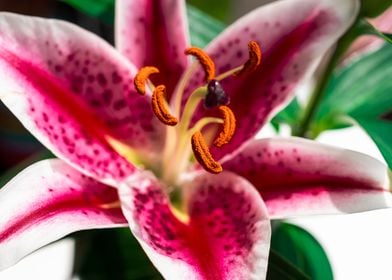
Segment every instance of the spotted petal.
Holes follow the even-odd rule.
[[[126,225],[127,223],[118,205],[112,203],[118,201],[117,190],[86,177],[60,160],[55,159],[38,162],[24,170],[0,190],[0,270],[12,265],[31,252],[70,233],[84,229],[117,227]]]
[[[288,0],[286,1],[277,1],[273,3],[259,8],[246,15],[230,26],[209,45],[206,50],[215,62],[219,74],[241,65],[248,59],[248,42],[252,40],[257,41],[261,46],[264,58],[258,71],[238,77],[231,77],[223,81],[222,85],[231,98],[230,106],[233,110],[238,120],[238,128],[231,142],[220,150],[212,149],[216,159],[234,150],[247,140],[251,138],[274,113],[293,96],[295,88],[307,78],[317,64],[320,58],[336,41],[353,22],[358,12],[359,4],[357,0]],[[190,89],[200,85],[203,74],[198,70],[190,84]],[[211,114],[200,106],[199,116],[203,114]],[[188,97],[190,90],[185,96]]]
[[[116,47],[139,68],[146,66],[154,66],[160,68],[161,75],[155,75],[151,78],[157,85],[163,83],[166,85],[168,96],[170,96],[180,76],[189,62],[183,52],[189,46],[188,29],[185,10],[185,0],[161,0],[157,1],[145,0],[117,0],[116,5]]]
[[[120,195],[123,206],[123,212],[129,222],[131,229],[154,264],[166,279],[235,279],[265,279],[268,256],[270,236],[270,225],[263,202],[256,190],[245,180],[228,172],[218,175],[203,175],[196,178],[184,188],[186,195],[188,219],[182,219],[171,210],[168,199],[162,191],[160,184],[153,176],[148,174],[135,176],[134,182],[130,181],[120,188]]]
[[[134,167],[116,153],[107,143],[107,136],[120,140],[135,148],[151,151],[159,148],[160,131],[155,124],[150,108],[149,97],[140,97],[132,88],[132,82],[136,69],[116,52],[113,48],[98,37],[71,24],[55,20],[48,20],[5,13],[0,13],[0,71],[1,75],[0,86],[0,98],[29,130],[58,156],[84,172],[99,179],[112,184],[133,171]]]
[[[281,218],[305,215],[336,213],[352,213],[388,207],[392,207],[391,182],[388,176],[388,169],[384,164],[366,155],[355,152],[321,144],[313,141],[296,138],[286,139],[282,138],[255,140],[245,145],[243,149],[223,164],[223,168],[234,172],[246,178],[255,186],[262,196],[267,206],[271,218]]]

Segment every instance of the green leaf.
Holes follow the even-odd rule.
[[[203,48],[225,28],[224,24],[198,9],[190,5],[187,5],[187,12],[190,32],[191,40],[191,44],[198,47]]]
[[[300,118],[303,110],[300,105],[297,98],[295,98],[282,110],[271,120],[271,124],[276,128],[279,127],[279,124],[288,124],[291,128],[295,128],[295,127],[298,123],[298,121]]]
[[[383,122],[381,121],[373,121],[366,117],[356,116],[352,116],[355,118],[359,125],[361,125],[377,145],[384,157],[390,169],[392,169],[392,132],[392,120]]]
[[[392,35],[391,33],[387,33],[383,32],[385,33],[380,33],[382,34],[382,38],[386,41],[390,43],[392,43]]]
[[[280,254],[273,250],[271,250],[269,255],[267,275],[267,280],[310,280],[311,278],[300,270]]]
[[[322,247],[313,236],[303,229],[297,226],[285,223],[280,223],[274,230],[272,235],[271,248],[289,261],[299,269],[309,275],[311,280],[333,280],[333,275],[332,270],[327,257]]]
[[[362,0],[361,3],[361,14],[365,17],[375,17],[379,15],[387,9],[392,5],[392,0]]]
[[[113,229],[81,232],[74,235],[77,241],[76,245],[75,274],[79,275],[82,280],[104,280],[108,279],[125,280],[158,280],[163,279],[147,257],[136,240],[132,235],[129,229],[125,228],[121,229]]]
[[[108,24],[113,24],[114,20],[114,0],[62,0],[66,3],[70,5],[76,9],[92,17],[95,17]]]
[[[373,35],[378,37],[384,40],[389,43],[392,43],[392,41],[391,34],[381,32],[378,30],[371,24],[367,21],[363,19],[361,19],[356,23],[357,25],[357,32],[360,33],[356,35]]]
[[[363,103],[350,111],[349,115],[361,125],[377,145],[387,162],[389,167],[392,168],[392,95],[391,97],[392,89],[392,83],[385,82],[384,86],[380,86],[380,91],[383,90],[385,94],[379,94],[374,98]],[[390,70],[388,73],[392,74],[392,66]]]
[[[205,0],[188,0],[187,2],[191,5],[204,13],[206,13],[212,17],[219,20],[220,21],[226,21],[231,7],[231,1],[229,0],[221,0],[217,1]]]
[[[367,55],[340,70],[335,72],[330,82],[327,87],[323,102],[321,103],[311,128],[313,131],[317,131],[335,128],[336,124],[343,123],[348,123],[350,118],[360,124],[373,139],[379,148],[391,168],[392,166],[392,119],[389,114],[392,110],[392,62],[392,47],[389,45],[385,45],[375,52]]]

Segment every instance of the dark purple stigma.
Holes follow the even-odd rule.
[[[204,107],[208,109],[211,109],[218,106],[223,105],[228,105],[230,101],[230,99],[220,84],[217,80],[212,80],[208,83],[207,88],[207,94],[204,100]]]

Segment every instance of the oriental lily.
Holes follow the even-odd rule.
[[[297,215],[362,211],[391,206],[389,172],[383,164],[365,155],[294,138],[252,140],[253,136],[276,111],[293,96],[295,87],[313,72],[319,60],[353,22],[358,12],[358,0],[293,0],[276,2],[256,10],[240,19],[221,34],[204,51],[188,46],[183,1],[119,0],[117,4],[116,41],[119,52],[94,35],[65,22],[5,14],[0,15],[0,39],[1,99],[29,130],[59,158],[36,163],[20,173],[0,191],[0,268],[8,267],[25,255],[46,244],[77,230],[128,225],[158,270],[168,279],[265,279],[270,237],[269,218],[279,218]],[[200,61],[191,64],[185,52]]]

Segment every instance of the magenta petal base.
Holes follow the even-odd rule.
[[[185,187],[186,192],[187,209],[189,216],[188,220],[181,219],[173,213],[158,181],[151,175],[135,176],[134,180],[121,188],[121,197],[124,213],[129,222],[131,229],[155,265],[166,279],[264,279],[267,265],[270,236],[270,225],[262,199],[253,187],[248,182],[233,174],[226,172],[220,175],[202,175]]]

